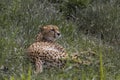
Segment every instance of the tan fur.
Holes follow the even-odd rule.
[[[37,73],[41,73],[43,71],[43,67],[45,66],[50,67],[59,67],[59,68],[64,66],[65,63],[64,58],[65,60],[68,56],[65,51],[63,47],[60,45],[56,43],[55,44],[56,39],[60,36],[60,33],[58,27],[54,25],[47,25],[40,28],[40,30],[41,30],[37,36],[37,37],[34,43],[29,46],[27,50],[27,54],[30,59],[35,65],[35,70],[36,68],[35,72]]]

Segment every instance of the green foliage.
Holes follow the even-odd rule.
[[[100,70],[99,68],[100,72],[100,80],[106,80],[105,78],[104,69],[103,63],[102,59],[103,61],[102,57],[103,59],[102,52],[103,51],[99,50],[100,58]]]
[[[27,74],[27,75],[24,73],[21,74],[19,78],[18,76],[17,78],[14,76],[10,76],[10,79],[4,78],[6,80],[32,80],[31,75],[31,68],[29,68]]]
[[[119,39],[120,35],[119,34],[120,30],[120,26],[118,25],[120,25],[119,21],[120,23],[120,15],[119,17],[120,12],[120,8],[117,6],[120,6],[116,3],[117,2],[113,0],[113,3],[109,1],[105,2],[107,3],[102,3],[102,1],[95,1],[86,8],[81,10],[82,11],[77,11],[77,13],[72,15],[77,15],[74,20],[79,27],[79,31],[81,31],[89,35],[91,35],[96,36],[96,37],[106,41],[110,43],[114,43],[115,45],[119,44]]]
[[[60,10],[63,14],[65,17],[65,18],[69,19],[74,18],[77,16],[76,13],[78,9],[80,10],[88,6],[91,1],[92,0],[66,0],[62,2],[60,6]]]

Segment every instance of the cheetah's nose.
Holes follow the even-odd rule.
[[[58,36],[60,36],[60,33],[57,33]]]

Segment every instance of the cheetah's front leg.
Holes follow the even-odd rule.
[[[40,59],[37,59],[35,63],[35,72],[33,73],[37,74],[42,72],[43,71],[42,62]]]

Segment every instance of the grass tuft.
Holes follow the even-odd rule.
[[[102,51],[101,50],[99,51],[100,55],[100,80],[105,80],[104,77],[104,68],[103,70],[104,66],[103,68],[103,63],[102,59],[103,61],[102,57],[103,59],[102,55]]]

